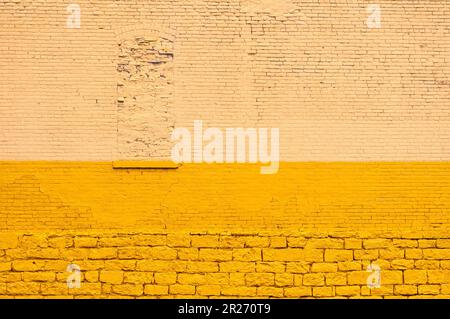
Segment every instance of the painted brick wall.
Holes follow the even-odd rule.
[[[83,298],[153,298],[157,297],[168,298],[268,297],[283,298],[403,298],[410,297],[433,298],[450,296],[450,236],[448,232],[371,234],[337,232],[328,234],[273,231],[269,232],[213,233],[184,233],[152,232],[142,233],[72,232],[48,234],[18,234],[4,233],[0,235],[0,294],[4,297]],[[65,269],[69,263],[75,263],[81,267],[81,288],[70,290],[65,282],[69,274]],[[381,269],[381,288],[367,288],[367,266],[376,261]]]
[[[68,2],[64,1],[0,0],[0,291],[0,297],[165,297],[286,297],[290,298],[367,297],[450,297],[450,236],[448,232],[450,203],[450,81],[450,0],[379,0],[382,28],[370,29],[366,26],[368,1],[328,0],[293,1],[183,0],[146,1],[80,0],[81,28],[70,29],[66,26]],[[113,169],[113,160],[164,158],[170,147],[167,134],[175,127],[189,127],[198,119],[213,127],[280,127],[281,163],[279,174],[263,177],[253,165],[185,165],[175,170]],[[373,262],[381,267],[381,288],[367,288],[367,266]],[[70,263],[81,267],[81,288],[68,288],[66,282]]]
[[[285,0],[286,6],[279,5],[280,1],[197,0],[131,1],[77,1],[81,9],[81,29],[66,28],[68,2],[58,0],[42,1],[1,1],[0,20],[2,45],[0,55],[3,76],[0,80],[0,153],[1,159],[21,160],[117,160],[117,107],[118,66],[121,62],[119,44],[128,33],[144,37],[153,30],[174,36],[174,100],[170,109],[173,123],[179,127],[191,127],[194,120],[203,119],[206,125],[214,127],[280,127],[281,159],[288,161],[381,161],[449,160],[450,120],[449,113],[448,76],[450,72],[449,55],[450,0],[435,0],[377,1],[381,9],[381,29],[369,29],[366,24],[370,1],[324,0],[299,1]],[[153,126],[159,127],[161,117],[148,112],[149,136]],[[150,108],[151,102],[142,98],[138,107]],[[253,7],[249,2],[261,3]]]

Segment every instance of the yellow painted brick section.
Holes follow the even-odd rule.
[[[307,297],[312,296],[312,289],[309,287],[293,287],[291,288],[286,288],[285,291],[285,297],[290,298]]]
[[[311,268],[311,271],[314,272],[319,272],[323,273],[328,272],[337,272],[338,267],[337,263],[314,263]]]
[[[425,270],[406,270],[404,273],[404,280],[405,284],[426,284],[427,282],[427,271]]]
[[[123,278],[124,274],[122,271],[101,271],[100,274],[100,281],[105,283],[114,284],[120,284],[123,282]]]
[[[353,259],[353,251],[351,250],[346,250],[340,249],[342,250],[334,249],[327,249],[325,252],[325,261],[328,262],[348,261],[352,261]]]
[[[17,247],[18,242],[18,238],[16,234],[2,233],[0,233],[0,249],[12,249]]]
[[[67,1],[50,1],[2,1],[0,15],[2,23],[0,55],[0,297],[135,298],[213,297],[337,298],[450,297],[450,138],[449,51],[449,1],[380,1],[382,28],[368,29],[367,0],[299,1],[288,0],[168,1],[80,1],[82,28],[67,29]],[[272,127],[280,129],[280,169],[276,175],[260,175],[260,164],[238,164],[168,163],[171,129],[190,126],[199,118],[209,127]],[[370,263],[381,267],[381,288],[367,288]],[[80,266],[81,288],[68,288],[69,264]]]
[[[177,273],[175,272],[171,272],[173,273],[155,273],[154,276],[155,283],[161,285],[168,285],[175,284],[177,280]]]
[[[242,249],[237,249],[233,250],[233,260],[240,261],[259,261],[263,258],[262,257],[261,249],[257,248],[246,248]]]
[[[150,298],[161,298],[174,296],[209,297],[248,297],[298,298],[303,297],[327,298],[332,297],[353,298],[357,297],[384,298],[395,296],[411,297],[448,295],[450,290],[450,260],[435,252],[447,248],[438,248],[430,242],[423,248],[417,248],[422,237],[433,235],[425,233],[404,239],[402,233],[390,234],[390,238],[377,237],[373,234],[352,234],[340,233],[337,241],[322,237],[322,233],[300,233],[296,235],[290,232],[273,236],[271,232],[258,235],[262,238],[277,238],[277,242],[282,243],[282,235],[289,242],[288,238],[303,238],[305,247],[270,247],[269,241],[251,239],[257,247],[250,247],[247,234],[228,236],[220,233],[208,234],[203,242],[200,234],[173,233],[161,234],[124,232],[119,235],[91,231],[82,233],[37,234],[36,238],[29,236],[22,242],[20,233],[13,236],[19,238],[16,246],[4,250],[4,260],[0,264],[0,283],[5,288],[0,291],[0,295],[5,297],[26,296],[111,296],[133,298],[146,296]],[[81,270],[81,287],[70,289],[65,282],[70,274],[66,270],[69,263],[77,264]],[[381,269],[381,287],[371,289],[366,285],[371,272],[365,271],[370,263],[377,264]],[[64,243],[64,250],[67,255],[78,257],[69,262],[50,250],[50,243]],[[76,238],[83,238],[84,243],[102,243],[104,238],[114,238],[114,247],[100,247],[89,244],[78,247]],[[129,246],[140,242],[138,238],[152,238],[162,238],[156,246]],[[386,259],[373,259],[373,251],[384,252]],[[166,238],[184,238],[177,246],[169,243]],[[177,259],[188,252],[196,260],[185,260]],[[419,250],[421,254],[408,259],[409,252]],[[450,238],[450,233],[434,234],[440,238]],[[57,259],[38,259],[38,255],[47,255]],[[191,247],[209,245],[214,242],[217,247]],[[121,255],[120,251],[128,259],[116,259]],[[269,243],[268,247],[260,247],[263,242]],[[345,243],[352,242],[351,249]],[[369,243],[366,250],[363,242]],[[133,254],[125,254],[129,249]],[[170,261],[167,254],[173,257]]]
[[[168,295],[168,291],[169,287],[168,286],[154,285],[145,285],[144,293],[147,295],[153,295],[157,296]]]
[[[231,250],[219,249],[200,249],[199,256],[200,260],[211,261],[228,261],[232,260],[232,252]]]

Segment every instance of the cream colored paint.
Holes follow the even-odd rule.
[[[1,37],[0,62],[2,73],[0,80],[0,160],[107,160],[136,158],[133,147],[121,151],[117,129],[117,72],[119,35],[123,28],[133,29],[136,34],[146,34],[148,25],[173,32],[174,38],[174,99],[169,108],[172,118],[169,126],[190,127],[194,120],[203,120],[206,125],[223,129],[229,127],[280,127],[281,161],[385,161],[450,160],[450,100],[448,92],[450,64],[450,46],[448,39],[450,1],[424,1],[419,7],[415,1],[379,1],[382,11],[382,29],[366,29],[367,2],[359,1],[350,4],[346,1],[311,3],[291,1],[284,7],[271,8],[264,3],[250,4],[252,8],[269,8],[250,10],[236,0],[220,6],[207,1],[140,2],[139,6],[123,2],[105,1],[93,4],[86,1],[79,1],[82,12],[81,29],[66,29],[66,3],[62,1],[14,3],[5,4],[0,14]],[[147,125],[161,134],[161,139],[167,139],[165,126],[149,112]],[[23,6],[23,15],[11,14]],[[140,107],[145,110],[146,104],[142,101]]]

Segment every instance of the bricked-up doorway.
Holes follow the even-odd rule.
[[[170,156],[171,143],[170,138],[174,125],[174,117],[171,112],[174,96],[174,84],[174,42],[172,36],[153,30],[133,30],[121,33],[117,39],[118,49],[117,72],[118,77],[117,88],[118,95],[117,104],[117,151],[116,160],[168,160]]]

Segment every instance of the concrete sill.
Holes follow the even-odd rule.
[[[176,169],[180,167],[182,165],[169,161],[155,161],[135,160],[121,160],[117,161],[113,161],[112,163],[113,169]]]

